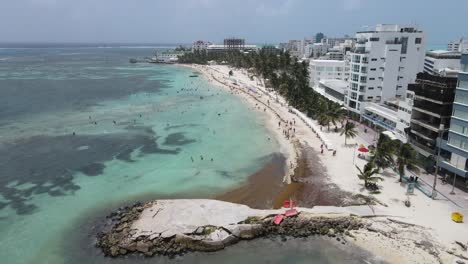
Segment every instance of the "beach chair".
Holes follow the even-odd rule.
[[[274,224],[278,225],[283,221],[284,217],[282,214],[278,214],[278,216],[277,214],[273,220]]]

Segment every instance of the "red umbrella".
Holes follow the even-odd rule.
[[[359,153],[360,152],[366,153],[370,151],[365,147],[362,145],[358,148]]]

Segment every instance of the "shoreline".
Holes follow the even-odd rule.
[[[421,226],[411,224],[385,216],[383,207],[370,208],[366,206],[337,207],[319,206],[312,208],[297,207],[297,215],[286,216],[280,224],[274,224],[275,215],[284,213],[286,209],[272,210],[253,209],[248,206],[208,199],[182,199],[178,200],[157,200],[146,203],[138,203],[132,206],[118,209],[106,217],[111,223],[109,228],[98,235],[96,246],[101,248],[106,257],[121,257],[134,254],[140,254],[147,257],[156,256],[164,256],[173,257],[192,252],[210,252],[222,250],[243,240],[251,240],[262,237],[281,238],[284,242],[288,237],[301,238],[316,236],[330,237],[343,244],[348,244],[370,252],[375,260],[387,263],[452,263],[451,255],[443,249],[439,242],[434,239],[431,231]]]
[[[225,201],[244,204],[254,208],[268,209],[273,208],[280,208],[285,200],[294,199],[299,206],[308,207],[319,205],[341,206],[361,204],[365,204],[369,201],[353,197],[351,193],[343,191],[337,186],[329,181],[329,176],[326,168],[322,163],[319,152],[310,146],[308,142],[303,141],[303,137],[316,137],[309,127],[307,127],[299,117],[287,111],[284,102],[275,102],[267,95],[261,92],[253,92],[243,84],[234,85],[230,84],[228,79],[216,70],[205,65],[177,64],[177,66],[185,67],[197,71],[210,83],[240,98],[254,114],[258,115],[264,127],[271,133],[278,143],[279,147],[278,152],[285,157],[284,163],[284,171],[281,182],[277,182],[277,178],[271,176],[268,172],[271,164],[267,164],[257,172],[249,176],[248,182],[214,198]],[[279,131],[293,130],[289,139]],[[244,73],[240,73],[236,70],[238,76],[245,77]],[[255,192],[256,188],[268,191]],[[286,122],[293,122],[286,126]],[[282,126],[277,126],[280,121]]]

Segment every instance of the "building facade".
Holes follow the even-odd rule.
[[[442,140],[441,147],[443,151],[440,166],[443,170],[442,172],[451,176],[460,177],[465,180],[468,176],[468,164],[467,160],[468,156],[468,54],[463,54],[461,58],[461,68],[458,77],[458,82],[455,94],[455,98],[453,106],[453,110],[448,135],[448,141]]]
[[[356,33],[356,44],[349,54],[350,58],[350,73],[349,77],[350,87],[345,98],[345,104],[348,110],[359,115],[364,109],[363,105],[367,102],[382,102],[394,98],[400,98],[405,95],[407,85],[415,81],[417,73],[423,71],[423,66],[425,50],[425,38],[423,32],[413,27],[402,27],[398,25],[377,25],[375,30],[359,32]]]
[[[468,53],[468,38],[460,38],[460,39],[453,41],[452,41],[448,44],[447,49],[448,51],[464,53]]]
[[[329,79],[341,80],[346,81],[348,77],[348,70],[346,67],[346,61],[330,60],[311,60],[309,63],[310,82],[310,86],[313,87],[318,85],[320,80]]]
[[[458,72],[460,68],[460,63],[461,53],[453,51],[437,50],[433,50],[435,51],[430,51],[426,52],[424,64],[424,72],[434,75],[447,75],[447,73]]]
[[[318,92],[324,96],[328,99],[332,101],[340,104],[343,105],[345,92],[346,92],[348,83],[347,81],[332,79],[324,79],[319,81],[318,86],[316,85],[313,89]]]
[[[192,45],[192,52],[196,51],[200,51],[205,50],[209,47],[208,46],[212,44],[213,43],[202,41],[203,40],[199,40],[195,42]]]
[[[408,85],[408,90],[414,94],[411,118],[410,123],[410,130],[408,135],[409,141],[417,152],[423,156],[428,157],[435,154],[437,149],[436,140],[439,135],[450,127],[450,121],[457,82],[457,78],[451,77],[445,77],[432,75],[428,73],[418,73],[415,83]],[[444,129],[440,130],[443,123]]]

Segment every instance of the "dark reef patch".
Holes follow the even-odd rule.
[[[196,140],[186,138],[183,132],[179,132],[177,133],[169,134],[165,139],[164,144],[163,142],[164,145],[175,146],[180,146],[190,144],[196,142]]]
[[[35,136],[0,145],[0,193],[7,200],[2,202],[1,207],[9,205],[19,214],[30,214],[39,209],[33,203],[32,196],[46,193],[52,197],[70,195],[81,188],[74,181],[75,172],[80,171],[86,175],[95,177],[101,175],[105,167],[104,162],[117,158],[118,160],[132,161],[130,156],[133,151],[140,149],[140,155],[151,154],[164,154],[171,155],[178,154],[181,150],[180,148],[172,149],[163,149],[158,147],[154,131],[148,127],[133,127],[125,133],[121,133],[97,135],[87,135]],[[78,150],[81,146],[89,146],[89,148]]]
[[[92,163],[77,169],[86,175],[89,176],[97,176],[101,174],[102,174],[105,167],[105,165],[101,163]]]

